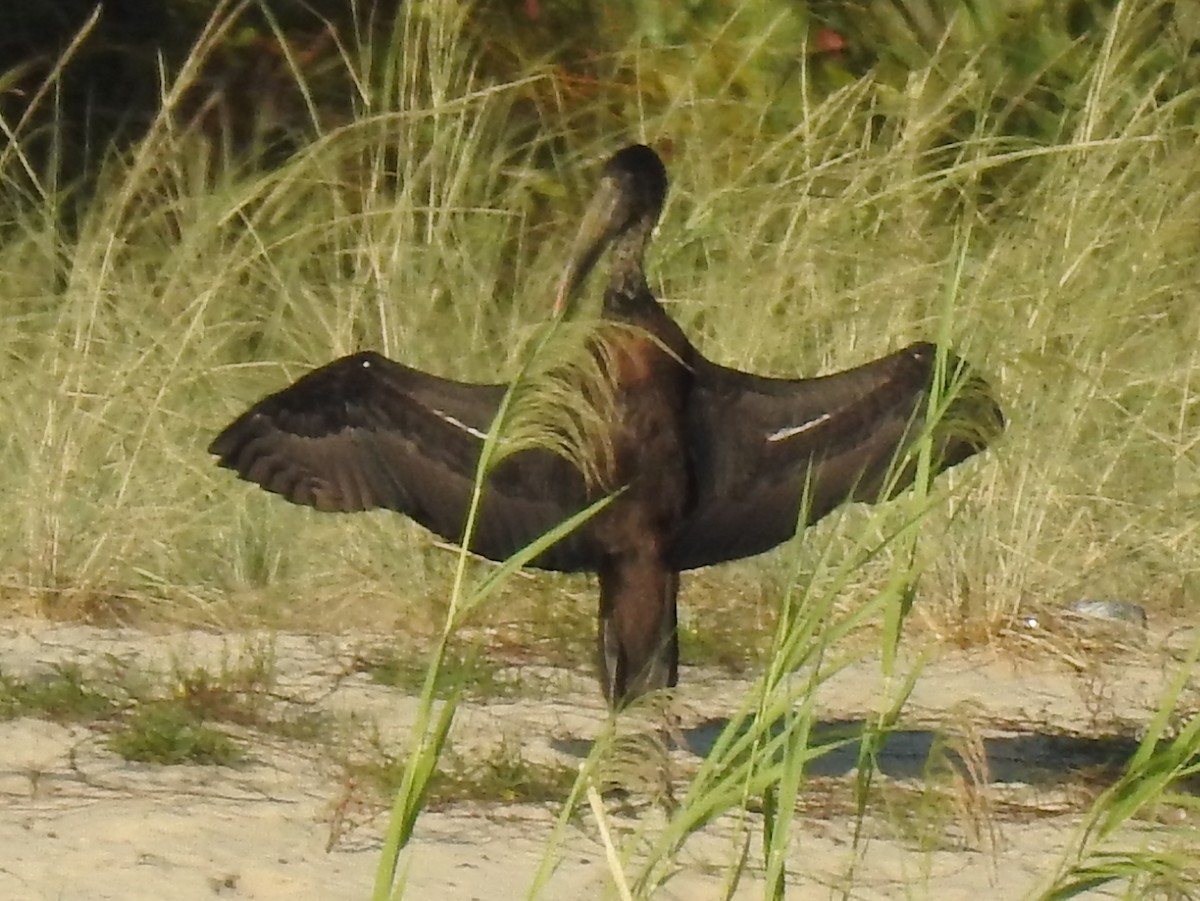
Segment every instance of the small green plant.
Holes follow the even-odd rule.
[[[108,739],[108,748],[127,760],[164,765],[195,764],[231,766],[243,762],[247,755],[243,745],[207,723],[185,705],[177,701],[161,701],[140,706]]]
[[[271,659],[257,648],[240,657],[224,661],[215,670],[199,665],[186,666],[177,662],[167,677],[168,685],[164,692],[159,680],[144,674],[125,673],[124,684],[134,702],[134,712],[122,720],[116,733],[110,737],[109,748],[127,759],[160,764],[186,763],[232,765],[243,761],[247,754],[244,742],[232,738],[214,724],[232,724],[259,734],[302,740],[321,739],[328,731],[328,717],[303,705],[291,703],[273,694],[274,671]]]
[[[429,805],[436,807],[461,802],[523,803],[559,803],[568,796],[578,774],[577,768],[559,763],[536,764],[522,757],[518,749],[502,743],[481,759],[475,761],[460,753],[449,753],[430,785]]]
[[[576,767],[554,762],[535,762],[523,757],[518,743],[506,740],[488,749],[471,751],[451,746],[444,748],[429,781],[424,803],[427,808],[435,809],[458,803],[487,803],[498,804],[560,802],[568,795],[577,775]],[[402,786],[405,772],[405,760],[384,748],[376,737],[369,758],[342,762],[348,784],[364,786],[382,798],[391,799]]]
[[[521,679],[512,667],[488,657],[485,649],[478,647],[466,649],[457,646],[448,655],[438,674],[434,688],[435,696],[441,698],[458,689],[472,697],[505,698],[519,696],[523,690]],[[418,693],[426,683],[427,661],[419,652],[404,651],[391,647],[384,647],[360,656],[355,661],[356,669],[367,673],[375,683]]]
[[[273,691],[273,675],[269,663],[254,654],[248,659],[237,665],[226,664],[215,673],[202,666],[186,668],[177,666],[173,676],[174,683],[169,700],[201,721],[225,722],[249,728],[259,733],[300,740],[314,740],[328,733],[328,716],[303,704],[290,703],[286,698],[277,697]]]
[[[37,717],[61,721],[84,721],[111,730],[107,747],[127,759],[160,764],[195,763],[231,765],[246,759],[245,747],[212,724],[231,723],[259,734],[306,741],[322,741],[328,734],[329,716],[302,703],[292,703],[271,693],[271,675],[260,656],[252,654],[241,666],[223,665],[216,673],[204,667],[178,665],[167,674],[135,670],[123,661],[110,658],[107,665],[90,672],[74,662],[57,664],[45,673],[23,679],[0,672],[0,718]]]
[[[47,673],[23,679],[0,672],[0,720],[28,716],[41,717],[59,721],[100,719],[115,714],[125,704],[119,693],[107,687],[99,687],[87,678],[79,665],[74,663],[62,663],[56,665]]]

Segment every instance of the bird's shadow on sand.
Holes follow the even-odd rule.
[[[1016,783],[1045,787],[1084,780],[1110,782],[1117,778],[1137,749],[1138,739],[1120,734],[1089,736],[1038,730],[1023,732],[1013,729],[1007,734],[982,737],[982,749],[986,756],[988,781],[993,784]],[[877,759],[880,772],[893,779],[922,779],[928,774],[932,754],[952,764],[963,768],[968,765],[950,741],[933,729],[899,729],[892,730],[883,740]],[[860,738],[867,724],[861,719],[819,721],[813,726],[809,746],[823,750],[805,766],[809,777],[841,777],[855,772],[860,752]],[[714,718],[674,734],[683,736],[683,750],[703,759],[711,754],[721,733],[731,724],[728,718]],[[592,742],[579,739],[569,739],[552,742],[559,752],[581,758],[590,753]],[[1200,784],[1188,786],[1192,793],[1200,793]],[[677,738],[669,742],[672,748],[681,749]]]

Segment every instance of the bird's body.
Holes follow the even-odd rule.
[[[504,559],[599,497],[620,489],[619,496],[591,520],[537,557],[532,564],[545,569],[598,572],[600,584],[599,651],[603,691],[614,707],[653,688],[674,685],[677,677],[676,600],[680,571],[762,553],[844,502],[885,500],[913,480],[915,465],[904,461],[904,452],[930,424],[936,472],[976,454],[1004,424],[985,384],[953,356],[929,344],[917,344],[852,370],[813,379],[769,379],[726,368],[702,358],[657,301],[646,282],[642,260],[668,188],[664,168],[651,149],[635,144],[610,159],[576,241],[558,298],[560,312],[571,303],[604,249],[612,248],[601,316],[620,327],[593,351],[606,362],[612,397],[606,411],[604,466],[597,479],[586,479],[572,463],[548,450],[533,448],[507,455],[487,476],[470,549],[492,559]],[[505,386],[466,384],[426,374],[367,351],[339,359],[254,405],[220,434],[209,447],[222,465],[292,501],[325,510],[350,511],[381,507],[400,511],[448,540],[461,541],[483,439],[501,403]],[[949,390],[944,428],[926,422],[930,397]]]
[[[672,540],[679,534],[694,500],[688,410],[695,379],[691,364],[695,352],[675,322],[667,316],[643,282],[632,284],[623,294],[613,279],[605,293],[603,316],[628,327],[606,350],[613,391],[611,425],[607,436],[613,468],[601,486],[623,492],[598,519],[594,532],[604,555],[599,567],[600,601],[598,624],[598,652],[604,696],[614,703],[676,682],[678,666],[676,607],[679,577],[670,560]]]

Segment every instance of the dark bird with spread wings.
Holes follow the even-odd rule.
[[[487,474],[470,551],[501,561],[605,494],[624,489],[611,504],[532,561],[547,570],[598,572],[600,588],[598,655],[603,693],[613,706],[677,681],[676,598],[681,571],[758,554],[776,546],[846,501],[884,501],[911,483],[918,467],[908,451],[923,434],[930,434],[935,474],[980,452],[1005,424],[986,384],[955,356],[922,342],[851,370],[810,379],[767,379],[717,365],[701,356],[657,301],[647,283],[642,260],[668,191],[665,168],[653,149],[634,144],[610,158],[579,231],[555,302],[558,315],[567,313],[605,250],[611,265],[603,299],[602,317],[623,326],[604,351],[613,397],[606,408],[604,470],[599,479],[587,479],[562,455],[534,447],[507,455]],[[337,359],[255,404],[218,435],[209,448],[223,466],[294,503],[339,513],[384,508],[401,512],[446,539],[462,543],[480,450],[505,393],[505,385],[460,383],[415,370],[369,351]],[[941,416],[930,419],[931,396],[942,399]]]

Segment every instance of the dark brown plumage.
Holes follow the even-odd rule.
[[[606,345],[613,390],[605,471],[591,486],[569,462],[547,450],[525,449],[506,457],[488,475],[471,551],[502,560],[606,492],[624,487],[623,494],[598,515],[533,561],[534,567],[562,571],[596,571],[600,579],[599,652],[603,692],[614,706],[654,688],[675,685],[678,665],[675,604],[680,571],[757,554],[775,546],[846,501],[874,502],[893,495],[912,481],[916,464],[892,474],[893,465],[922,430],[938,364],[957,393],[934,431],[935,473],[972,456],[1003,428],[1003,417],[984,383],[953,355],[919,343],[852,370],[813,379],[769,379],[722,367],[701,357],[654,297],[644,277],[643,255],[665,199],[668,178],[655,152],[635,144],[610,159],[579,232],[555,305],[565,313],[604,250],[610,250],[610,274],[603,301],[604,318],[631,326]],[[339,359],[255,404],[221,433],[208,448],[222,465],[293,502],[329,511],[396,509],[447,539],[461,542],[479,453],[506,387],[446,381],[366,351]]]

